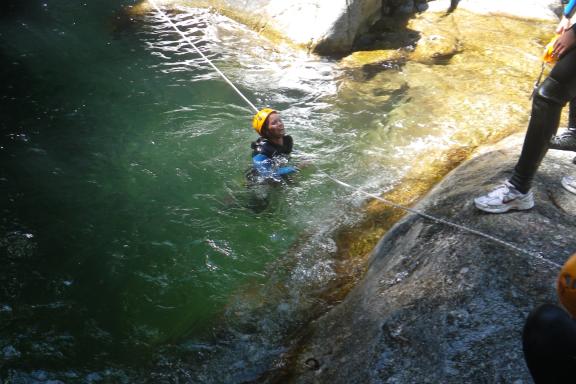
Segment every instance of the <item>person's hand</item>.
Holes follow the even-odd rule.
[[[555,41],[553,50],[552,54],[556,57],[560,57],[568,50],[573,47],[576,43],[576,32],[572,29],[568,29]]]
[[[570,19],[565,16],[562,16],[562,18],[557,27],[555,33],[559,35],[565,32],[570,26]]]

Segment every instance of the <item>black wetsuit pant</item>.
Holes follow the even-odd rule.
[[[556,305],[546,304],[535,309],[527,318],[523,333],[523,346],[525,361],[536,384],[576,383],[576,321],[565,311]]]
[[[570,102],[569,107],[569,113],[568,128],[575,129],[576,129],[576,99],[572,99]]]
[[[569,101],[576,97],[576,49],[570,49],[556,64],[549,75],[538,88],[534,95],[531,116],[520,157],[515,167],[510,181],[520,192],[525,193],[531,188],[532,181],[548,149],[550,139],[557,132],[563,106]]]

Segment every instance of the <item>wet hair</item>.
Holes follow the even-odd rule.
[[[261,131],[261,136],[265,138],[268,138],[269,123],[269,119],[272,114],[276,113],[278,112],[271,112],[266,118],[262,126]]]
[[[266,138],[267,136],[268,131],[269,123],[268,117],[267,117],[262,125],[260,133],[261,136]]]

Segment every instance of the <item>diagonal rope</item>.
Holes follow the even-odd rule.
[[[243,100],[256,112],[258,112],[257,107],[237,88],[229,78],[214,65],[210,59],[203,54],[191,40],[188,36],[183,33],[172,21],[165,12],[162,11],[153,0],[149,0],[149,1],[160,15],[164,18],[183,39],[192,46],[197,53],[224,79]]]
[[[321,170],[319,170],[323,175],[337,184],[353,190],[367,196],[375,199],[395,208],[400,209],[425,218],[438,223],[453,227],[462,231],[467,232],[492,241],[518,252],[537,259],[555,268],[561,269],[561,265],[545,258],[539,253],[526,250],[518,246],[506,241],[485,233],[448,220],[431,215],[418,210],[401,205],[385,199],[377,195],[365,191],[335,178]]]

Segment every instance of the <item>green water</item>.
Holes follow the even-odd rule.
[[[39,1],[4,1],[0,7],[0,196],[0,259],[0,381],[32,383],[55,379],[61,382],[240,382],[253,380],[274,365],[278,356],[285,352],[292,333],[331,304],[324,301],[322,291],[338,277],[334,232],[361,220],[363,196],[337,186],[312,167],[304,170],[292,184],[272,190],[269,207],[261,212],[249,209],[250,194],[244,186],[244,173],[250,164],[250,142],[256,138],[250,127],[252,110],[154,13],[132,18],[121,10],[132,1],[69,2],[62,0]],[[443,139],[443,123],[454,132],[455,121],[436,119],[427,111],[414,112],[413,98],[425,99],[429,89],[413,87],[408,93],[399,70],[385,72],[381,80],[403,92],[382,98],[376,89],[364,101],[341,90],[349,74],[332,61],[278,47],[228,19],[206,11],[189,9],[172,15],[175,21],[256,105],[280,109],[288,131],[294,138],[299,158],[307,158],[336,177],[372,191],[385,191],[403,176],[419,147],[452,145],[453,139]],[[429,66],[421,66],[423,82],[430,76]]]
[[[1,329],[1,378],[29,381],[45,377],[81,381],[132,374],[101,373],[114,365],[138,371],[151,364],[158,349],[170,343],[212,339],[210,335],[223,317],[234,293],[269,282],[270,266],[333,214],[323,209],[336,193],[311,172],[304,172],[294,186],[273,191],[271,205],[259,214],[245,208],[249,197],[244,185],[244,172],[250,164],[251,111],[188,47],[178,46],[177,37],[154,13],[131,21],[117,2],[79,3],[50,1],[7,4],[1,20],[2,93],[2,129],[1,162],[2,218]],[[236,47],[253,43],[254,36],[242,27],[203,11],[195,11],[178,21],[189,34],[205,40],[198,45],[225,70],[258,105],[271,105],[281,110],[300,150],[317,156],[347,147],[341,137],[329,137],[331,114],[311,125],[311,116],[324,115],[326,106],[316,101],[332,76],[330,63],[306,63],[311,78],[287,78],[274,62],[261,62]],[[312,279],[330,279],[334,275],[328,267]],[[301,76],[307,72],[295,67],[291,76]]]

